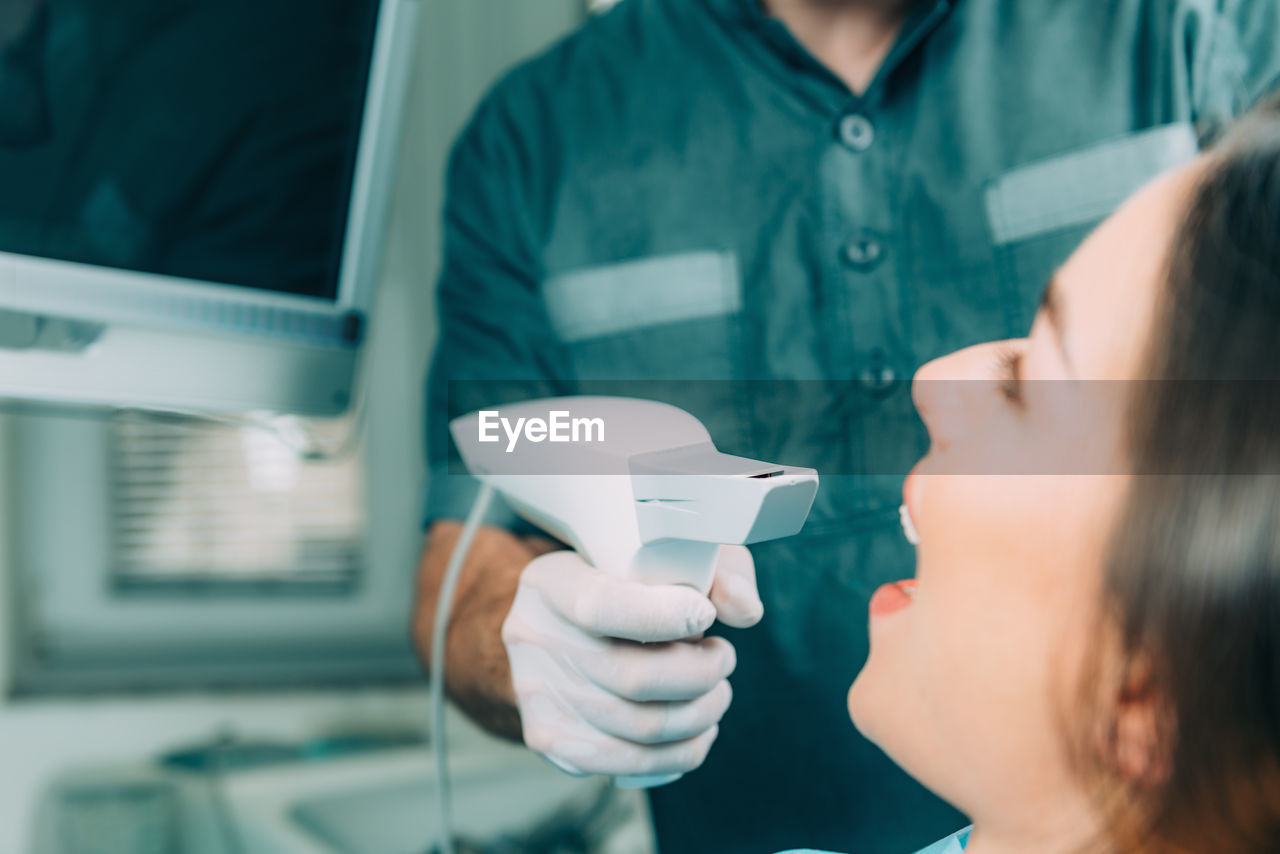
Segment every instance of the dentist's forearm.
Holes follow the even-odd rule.
[[[519,741],[522,737],[521,721],[517,709],[507,653],[500,631],[514,599],[521,572],[534,557],[560,547],[551,540],[538,537],[519,537],[503,529],[486,526],[477,531],[456,590],[447,633],[446,682],[449,698],[480,726],[497,735]],[[446,566],[463,527],[460,521],[444,520],[435,522],[429,529],[419,566],[413,633],[417,652],[424,663],[430,660],[431,644],[438,594]]]

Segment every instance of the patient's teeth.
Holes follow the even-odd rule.
[[[901,504],[899,510],[900,521],[905,537],[909,543],[915,546],[919,544],[919,536],[911,516],[908,508],[906,504]]]

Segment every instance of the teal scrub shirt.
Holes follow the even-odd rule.
[[[921,850],[916,854],[963,854],[966,848],[970,834],[970,828],[966,828]],[[781,852],[781,854],[830,854],[830,852],[821,852],[810,849]]]
[[[1280,78],[1280,3],[1200,0],[1119,0],[1106,4],[1052,0],[925,0],[916,4],[882,68],[864,94],[854,95],[752,0],[627,0],[503,79],[484,100],[455,147],[449,164],[438,344],[429,384],[427,521],[465,516],[476,485],[449,469],[448,416],[518,398],[600,390],[663,397],[700,417],[722,451],[819,469],[823,480],[810,520],[799,536],[754,547],[766,618],[750,631],[723,630],[739,650],[733,702],[705,765],[650,796],[658,838],[664,854],[775,851],[799,844],[869,854],[903,854],[955,831],[966,821],[905,775],[850,725],[844,698],[867,653],[866,602],[877,585],[911,575],[915,561],[896,523],[902,476],[927,445],[910,403],[909,379],[924,361],[978,341],[1026,334],[1045,280],[1089,230],[1146,179],[1195,155],[1200,129],[1244,110]],[[514,515],[498,506],[489,521],[515,526]]]

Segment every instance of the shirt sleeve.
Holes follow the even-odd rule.
[[[1251,107],[1280,91],[1280,4],[1272,0],[1228,0],[1226,17],[1232,25],[1238,46],[1241,75],[1241,92],[1245,108]]]
[[[1207,126],[1225,124],[1280,91],[1280,4],[1270,0],[1214,0],[1215,11],[1197,24],[1198,40],[1205,46],[1202,55],[1195,65],[1193,96],[1197,118]]]
[[[551,328],[540,293],[539,230],[534,224],[537,205],[525,176],[549,166],[540,162],[537,148],[492,94],[479,109],[453,149],[448,170],[444,213],[443,264],[437,291],[439,326],[438,340],[427,382],[426,438],[429,473],[423,519],[425,526],[440,518],[465,518],[479,484],[464,472],[448,432],[448,420],[485,406],[568,393],[568,370],[563,348]],[[522,527],[506,504],[496,500],[485,522],[510,528]]]

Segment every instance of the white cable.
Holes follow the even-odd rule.
[[[482,483],[445,570],[438,595],[432,637],[429,675],[433,718],[432,722],[431,741],[435,756],[438,817],[438,837],[436,854],[454,854],[451,808],[451,801],[445,733],[445,647],[447,639],[447,627],[456,586],[476,532],[489,507],[493,494],[492,486]]]

